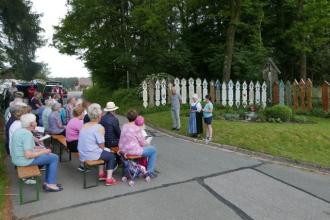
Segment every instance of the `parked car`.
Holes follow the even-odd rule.
[[[54,87],[57,85],[59,85],[60,88],[63,92],[63,99],[66,100],[67,98],[67,94],[68,94],[66,90],[63,87],[61,83],[56,81],[51,81],[53,82],[46,82],[46,86],[44,88],[43,92],[43,96],[44,100],[47,99],[52,96],[52,92]]]

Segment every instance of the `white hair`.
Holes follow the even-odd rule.
[[[61,104],[57,102],[55,102],[52,106],[52,111],[53,111],[57,110],[61,108]]]
[[[94,103],[90,105],[87,110],[88,114],[88,115],[91,121],[92,120],[97,119],[102,112],[101,107],[99,104],[95,103]]]
[[[26,114],[22,115],[20,119],[22,127],[24,128],[28,128],[30,127],[32,122],[36,122],[36,116],[33,114],[31,113]]]
[[[80,98],[79,98],[76,103],[76,107],[78,105],[82,105],[83,104],[83,100]]]

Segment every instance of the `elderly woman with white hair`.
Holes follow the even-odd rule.
[[[194,94],[191,101],[190,106],[189,125],[188,129],[188,133],[192,135],[193,137],[197,137],[199,134],[203,133],[202,112],[202,106],[200,102],[199,96],[196,94]]]
[[[37,126],[36,120],[36,116],[30,113],[22,115],[20,119],[22,128],[16,130],[12,136],[11,147],[11,156],[13,164],[19,166],[44,165],[46,169],[45,176],[45,181],[43,187],[45,191],[50,192],[57,192],[63,189],[60,184],[57,184],[56,181],[58,161],[58,155],[51,153],[51,149],[41,148],[36,148],[32,132]]]
[[[90,121],[85,124],[80,131],[79,135],[78,144],[78,149],[80,157],[80,161],[93,160],[105,160],[105,165],[99,166],[99,180],[105,180],[105,185],[114,185],[118,182],[111,176],[117,164],[116,159],[116,155],[108,150],[105,150],[105,140],[104,133],[105,135],[105,130],[103,126],[99,124],[102,116],[101,105],[94,103],[89,106],[87,110]]]
[[[52,106],[52,113],[49,115],[48,120],[48,132],[53,135],[64,135],[65,137],[65,127],[62,122],[60,113],[61,105],[62,104],[55,102]]]

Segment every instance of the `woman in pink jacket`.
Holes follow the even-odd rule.
[[[145,146],[148,144],[144,136],[142,135],[141,128],[134,123],[138,115],[137,110],[130,110],[127,114],[127,118],[129,122],[123,125],[120,138],[119,145],[119,149],[121,153],[132,155],[136,155],[140,156],[147,157],[148,161],[147,171],[150,177],[156,177],[155,170],[154,171],[157,155],[157,149],[153,146]]]

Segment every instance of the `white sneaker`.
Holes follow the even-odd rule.
[[[208,136],[205,140],[205,144],[209,144],[209,143],[211,140],[210,136],[209,138]]]
[[[36,184],[36,180],[32,179],[23,179],[24,183],[29,185],[33,185]]]

